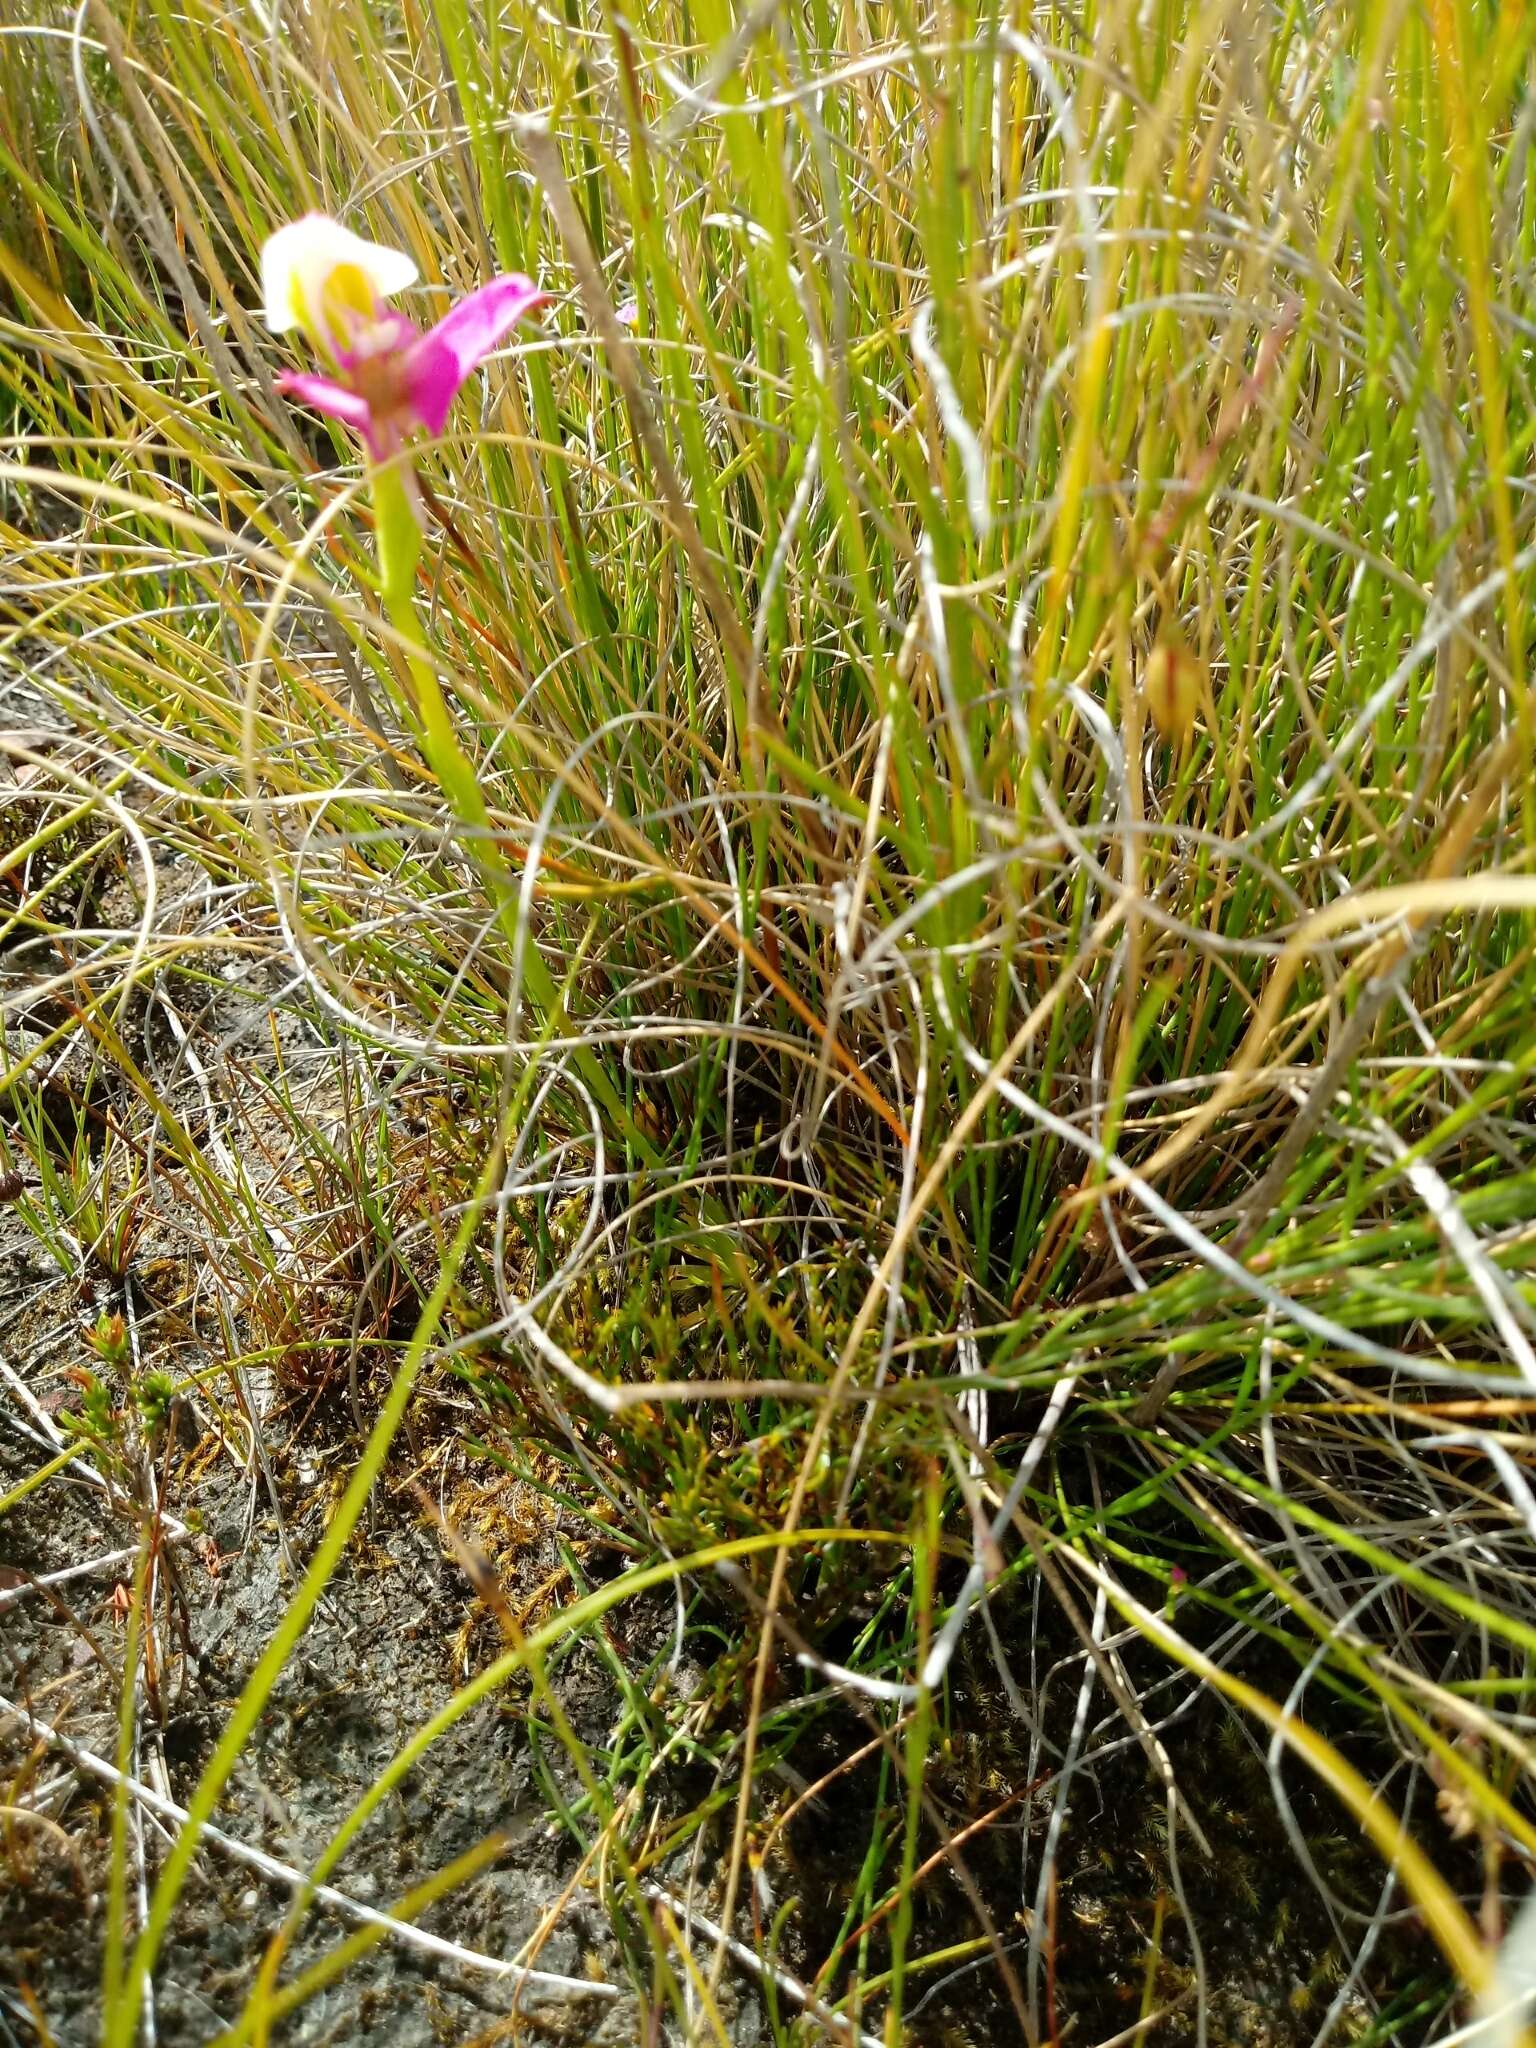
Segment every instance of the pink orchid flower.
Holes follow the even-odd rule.
[[[418,270],[408,254],[362,239],[328,216],[315,213],[287,225],[266,240],[261,261],[265,323],[274,333],[299,328],[331,366],[332,374],[282,373],[275,388],[357,431],[375,463],[389,460],[417,428],[433,436],[441,434],[458,391],[519,320],[550,298],[520,272],[501,275],[468,294],[426,332],[383,301],[416,280]]]

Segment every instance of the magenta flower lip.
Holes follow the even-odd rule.
[[[522,318],[549,301],[550,295],[520,272],[496,277],[459,301],[433,327],[421,332],[403,315],[382,307],[356,322],[347,345],[334,349],[335,374],[284,372],[275,388],[358,432],[375,462],[389,459],[418,427],[434,437],[442,433],[453,403],[464,384]]]

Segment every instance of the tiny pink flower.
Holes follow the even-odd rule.
[[[520,272],[499,276],[465,296],[425,333],[383,300],[416,279],[416,266],[406,254],[365,241],[325,215],[312,214],[274,233],[261,257],[266,322],[274,332],[299,327],[331,366],[328,374],[284,372],[275,388],[357,431],[375,462],[388,460],[417,428],[435,436],[442,432],[457,392],[518,322],[550,297]]]

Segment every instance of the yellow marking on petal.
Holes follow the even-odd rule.
[[[334,266],[327,275],[321,293],[321,309],[326,324],[344,337],[350,334],[355,317],[372,320],[378,310],[378,299],[374,287],[365,270],[356,262],[343,262]]]
[[[380,300],[366,271],[358,263],[343,261],[331,266],[316,289],[312,271],[306,277],[305,266],[296,263],[288,279],[288,300],[295,321],[320,351],[330,356],[349,346],[359,325],[374,320],[379,310]]]

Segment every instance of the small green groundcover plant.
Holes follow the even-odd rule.
[[[554,1811],[612,1928],[612,1981],[567,1980],[513,1956],[511,2039],[522,1986],[635,2002],[635,2040],[727,2041],[726,1976],[752,1985],[756,2023],[781,2042],[1222,2039],[1212,1928],[1293,1970],[1285,2040],[1517,2039],[1531,1948],[1517,1916],[1536,1858],[1532,1755],[1536,1195],[1536,714],[1530,686],[1534,19],[1467,0],[770,6],[90,0],[0,25],[3,811],[0,815],[0,1147],[10,1219],[69,1272],[121,1291],[169,1248],[210,1310],[145,1331],[105,1307],[4,1514],[88,1473],[139,1556],[124,1618],[101,2014],[110,2048],[138,2039],[189,1879],[273,1691],[377,1514],[417,1513],[416,1472],[452,1468],[430,1519],[498,1625],[272,1917],[231,2041],[256,2041],[501,1854],[499,1832],[324,1954],[293,1946],[353,1841],[450,1729],[517,1679],[569,1765]],[[221,1458],[277,1512],[293,1593],[140,1886],[129,1867],[138,1733],[173,1656],[160,1558]],[[545,1503],[555,1593],[519,1616],[458,1522],[514,1484]],[[1279,1916],[1232,1928],[1227,1857],[1282,1862],[1311,1914],[1297,1967]],[[622,1702],[603,1742],[572,1725],[561,1672],[594,1644]],[[1113,1926],[1087,1920],[1082,1870],[1128,1858],[1104,1785],[1142,1818]],[[347,1475],[332,1499],[305,1499],[300,1446],[322,1431]],[[833,1813],[814,1869],[792,1849],[803,1819]],[[607,1619],[664,1620],[627,1658]]]

